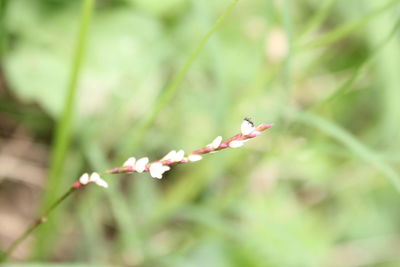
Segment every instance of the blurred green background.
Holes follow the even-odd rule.
[[[25,262],[78,263],[82,265],[173,266],[400,266],[400,151],[400,0],[390,0],[302,0],[238,0],[1,0],[0,147],[0,240],[3,251],[32,221],[35,217],[85,171],[99,171],[118,166],[129,156],[159,158],[173,149],[193,150],[204,146],[220,135],[226,138],[239,132],[242,117],[251,117],[257,123],[274,123],[274,127],[243,147],[205,156],[202,161],[173,167],[162,180],[152,179],[148,173],[104,176],[111,185],[107,190],[93,186],[78,192],[58,209],[57,214],[14,253],[11,261]]]

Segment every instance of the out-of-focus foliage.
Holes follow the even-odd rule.
[[[68,246],[61,258],[65,261],[121,264],[143,266],[398,266],[400,262],[398,251],[400,244],[400,185],[399,162],[400,104],[400,46],[399,23],[400,1],[355,0],[249,1],[241,0],[209,41],[171,100],[161,111],[132,156],[157,159],[173,149],[193,150],[208,143],[217,135],[229,136],[238,133],[242,117],[249,116],[256,121],[276,124],[269,132],[240,148],[207,156],[202,161],[175,167],[160,181],[143,174],[108,177],[112,186],[106,190],[94,188],[81,193],[61,210],[65,223],[59,227],[56,240],[43,261],[52,259]],[[103,170],[114,166],[124,148],[136,134],[137,127],[157,105],[159,97],[230,2],[226,0],[98,0],[94,12],[83,70],[80,78],[78,103],[74,124],[74,142],[70,149],[64,175],[71,181],[85,170]],[[9,86],[15,96],[24,103],[37,103],[43,115],[58,120],[62,110],[79,19],[80,0],[10,0],[6,12],[7,46],[2,63]]]

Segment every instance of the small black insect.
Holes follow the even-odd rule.
[[[254,123],[253,122],[250,118],[246,117],[245,116],[244,121],[246,121],[253,127],[254,127]]]

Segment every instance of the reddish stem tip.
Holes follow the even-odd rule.
[[[82,185],[80,182],[81,181],[78,181],[74,182],[74,183],[71,187],[71,188],[76,189],[80,188]]]
[[[272,127],[274,125],[272,124],[263,124],[259,126],[258,126],[256,130],[259,131],[263,131],[268,129]]]

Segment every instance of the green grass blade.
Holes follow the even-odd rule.
[[[398,34],[397,34],[396,38],[390,39],[377,57],[377,60],[374,62],[375,74],[378,89],[381,93],[379,101],[382,106],[380,114],[380,120],[381,126],[378,134],[380,137],[380,142],[384,143],[386,147],[394,152],[399,151],[400,146],[400,142],[396,141],[400,133],[400,107],[398,104],[400,97],[400,89],[399,91],[400,78],[399,74],[400,70],[399,60],[400,56],[400,48]],[[387,33],[393,26],[394,30],[392,32],[399,32],[398,8],[387,12],[368,25],[369,39],[370,43],[374,46],[382,40]],[[374,1],[367,1],[369,7],[373,7],[378,4]],[[393,20],[397,18],[397,23]]]
[[[215,79],[215,84],[216,86],[214,90],[216,91],[215,98],[215,102],[220,103],[216,105],[212,115],[216,120],[217,125],[219,125],[218,130],[223,130],[224,121],[228,118],[229,112],[229,104],[232,96],[230,94],[230,89],[228,85],[228,81],[226,79],[226,70],[224,67],[224,55],[222,50],[221,52],[221,44],[219,36],[215,34],[213,39],[209,43],[209,52],[211,60],[210,69]],[[211,15],[211,10],[209,10],[209,3],[202,1],[196,1],[194,4],[195,12],[203,27],[207,29],[212,27],[213,19]],[[223,132],[219,133],[223,135]]]
[[[392,183],[396,190],[400,192],[400,178],[396,171],[377,154],[367,146],[361,142],[349,132],[342,128],[338,125],[323,118],[317,115],[308,112],[304,112],[298,115],[296,119],[300,122],[319,129],[327,134],[341,143],[357,156],[361,159],[366,163],[370,164],[383,174],[388,180]]]
[[[284,64],[283,72],[284,76],[283,78],[284,86],[288,89],[288,93],[287,98],[288,100],[290,97],[291,79],[292,73],[292,69],[293,47],[293,31],[292,14],[291,6],[292,4],[290,0],[286,0],[284,1],[283,10],[283,22],[287,40],[288,44],[288,49]]]
[[[292,90],[292,75],[294,50],[293,49],[293,33],[292,10],[292,2],[289,0],[284,0],[283,3],[283,24],[286,38],[287,42],[287,53],[284,59],[281,71],[281,81],[282,83],[280,91],[280,97],[279,101],[281,109],[277,112],[283,120],[286,116],[287,109],[284,108],[290,103],[293,91]]]
[[[62,180],[62,175],[64,164],[71,138],[74,111],[76,102],[76,96],[77,86],[83,62],[87,37],[95,0],[85,0],[82,5],[82,10],[77,41],[72,62],[70,77],[67,87],[67,94],[64,103],[64,107],[62,115],[58,122],[55,134],[55,139],[52,147],[51,156],[51,163],[49,173],[48,182],[42,204],[42,210],[49,206],[60,193],[65,181]],[[47,253],[52,240],[50,237],[56,225],[56,216],[52,216],[54,218],[41,228],[37,236],[37,244],[35,247],[35,258],[43,258]]]
[[[1,64],[3,59],[6,48],[6,37],[7,39],[6,32],[6,10],[8,2],[8,0],[0,0],[0,64]]]

